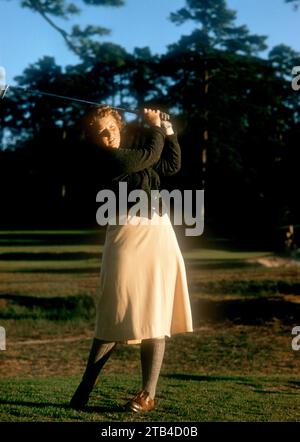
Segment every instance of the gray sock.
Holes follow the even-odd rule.
[[[141,357],[142,374],[143,386],[143,390],[149,392],[151,398],[155,397],[157,383],[159,376],[163,360],[165,348],[165,338],[160,339],[152,339],[142,340],[140,349]]]
[[[106,362],[109,358],[116,345],[116,342],[112,342],[104,341],[94,338],[90,352],[86,368],[82,378],[82,382],[88,386],[93,387],[97,382],[99,374],[102,368]]]

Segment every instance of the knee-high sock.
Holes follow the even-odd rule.
[[[116,342],[112,342],[104,341],[94,338],[90,352],[86,368],[82,378],[82,383],[91,388],[97,383],[98,377],[101,370],[104,365],[109,358],[116,345]]]
[[[156,387],[160,372],[163,360],[165,348],[165,338],[160,339],[150,339],[142,340],[140,349],[141,355],[142,376],[143,384],[143,390],[149,392],[151,398],[155,398]]]

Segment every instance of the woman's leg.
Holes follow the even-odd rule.
[[[152,399],[154,399],[156,391],[156,388],[161,368],[164,356],[165,348],[165,337],[160,339],[150,339],[142,340],[141,347],[140,346],[141,360],[142,371],[143,387],[142,385],[143,390],[147,391]]]
[[[163,360],[165,348],[165,338],[159,338],[155,339],[148,339],[142,340],[140,349],[142,373],[142,390],[132,399],[127,403],[126,408],[132,411],[137,412],[149,411],[153,409],[155,404],[154,401],[156,390],[158,380]]]
[[[70,406],[74,408],[80,408],[84,406],[88,401],[89,396],[94,386],[98,381],[98,377],[102,368],[106,362],[109,358],[116,345],[116,342],[111,342],[100,340],[94,337],[86,368],[81,381],[70,402]]]

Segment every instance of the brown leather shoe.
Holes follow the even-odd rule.
[[[137,413],[140,412],[144,412],[153,410],[155,406],[155,402],[154,399],[152,399],[147,391],[141,390],[126,404],[126,409]]]

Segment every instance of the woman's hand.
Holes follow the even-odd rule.
[[[173,127],[171,122],[169,121],[163,121],[163,119],[161,122],[161,126],[164,130],[166,135],[173,135],[174,133]]]
[[[154,126],[161,127],[161,123],[160,112],[159,110],[155,110],[144,108],[144,117],[146,121],[147,121],[149,125]]]

